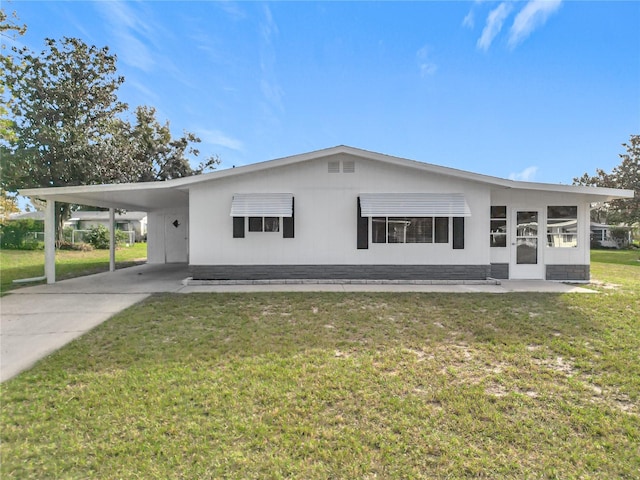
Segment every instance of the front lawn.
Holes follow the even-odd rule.
[[[599,294],[381,294],[299,293],[157,295],[119,315],[12,380],[2,384],[1,478],[351,478],[640,478],[640,266],[593,263]]]
[[[38,277],[44,275],[44,250],[0,250],[0,293],[19,287],[12,280]],[[56,255],[56,276],[58,280],[108,271],[109,265],[109,250],[76,251],[64,250],[57,250]],[[147,255],[147,243],[137,243],[127,247],[121,247],[116,250],[116,269],[130,266],[145,260]]]
[[[613,250],[599,249],[591,251],[591,261],[600,264],[616,264],[640,266],[640,250],[636,249],[622,250]]]

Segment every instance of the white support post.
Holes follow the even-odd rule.
[[[44,224],[45,232],[45,275],[48,284],[54,284],[56,279],[55,262],[56,225],[55,206],[55,200],[46,200],[45,219]]]
[[[109,254],[109,271],[111,272],[115,271],[115,247],[116,243],[115,238],[115,213],[114,208],[109,208],[109,229],[110,233]]]

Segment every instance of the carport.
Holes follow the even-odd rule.
[[[45,275],[47,283],[55,283],[56,279],[55,262],[56,202],[61,202],[109,209],[110,239],[110,271],[115,270],[115,210],[131,210],[147,212],[149,217],[148,256],[149,263],[188,263],[188,220],[189,194],[187,184],[192,182],[193,178],[184,178],[159,182],[115,184],[24,189],[19,192],[23,196],[37,198],[46,202],[44,223],[45,243]]]

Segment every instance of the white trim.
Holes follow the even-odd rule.
[[[48,284],[55,283],[56,279],[55,258],[56,228],[55,209],[55,200],[47,200],[46,204],[44,220],[45,238],[45,275]]]
[[[463,194],[457,193],[446,194],[426,193],[361,193],[360,197],[361,207],[361,216],[366,217],[423,216],[456,217],[471,216],[471,212]]]
[[[111,272],[115,271],[115,249],[116,245],[115,224],[115,209],[110,207],[109,212],[109,271]]]
[[[293,195],[289,193],[257,193],[241,194],[237,193],[233,195],[230,217],[262,217],[266,216],[277,217],[292,217],[293,211],[292,200],[293,202]]]

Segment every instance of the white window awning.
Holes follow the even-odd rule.
[[[472,216],[464,195],[460,193],[450,193],[446,194],[436,193],[360,193],[361,215],[365,217],[371,217],[378,216],[385,217],[398,216],[402,217],[417,216],[463,217]]]
[[[293,211],[293,195],[289,193],[251,193],[247,194],[233,194],[230,216],[235,217],[262,217],[266,216],[275,217],[292,217]]]

